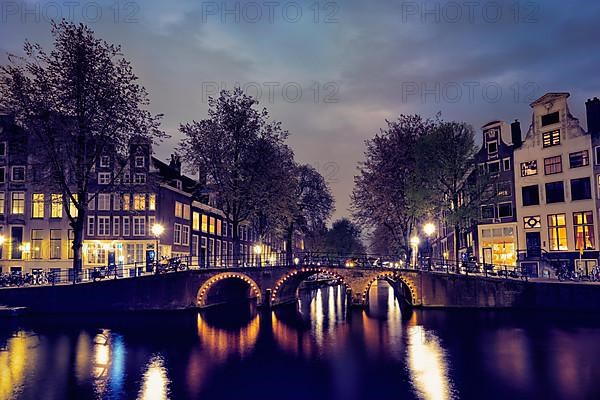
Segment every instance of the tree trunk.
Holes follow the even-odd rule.
[[[238,226],[239,228],[239,222],[234,220],[233,222],[232,220],[233,234],[233,267],[236,268],[240,266],[240,248],[239,231]]]
[[[459,224],[455,224],[454,227],[454,238],[455,236],[454,243],[454,255],[455,259],[456,271],[459,272],[459,266],[460,266],[459,262],[459,258],[460,240],[459,242],[460,236],[460,228]]]
[[[73,272],[73,285],[77,282],[79,277],[82,272],[82,248],[84,237],[84,228],[85,212],[82,210],[78,210],[78,215],[74,222],[71,224],[73,231],[74,236],[72,245],[73,253],[73,262],[72,266]]]

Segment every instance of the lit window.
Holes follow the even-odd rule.
[[[216,234],[220,236],[222,232],[222,221],[219,219],[217,219],[216,222]]]
[[[575,246],[576,250],[593,250],[595,245],[593,215],[591,211],[587,211],[585,212],[579,212],[573,213],[573,221],[575,236]]]
[[[98,184],[102,185],[106,185],[110,184],[111,178],[111,173],[107,172],[99,172],[98,175]]]
[[[570,168],[576,168],[585,166],[589,165],[589,155],[588,150],[584,150],[582,151],[577,152],[573,153],[570,153],[569,156]]]
[[[11,214],[17,215],[21,215],[25,213],[25,193],[23,192],[12,192],[11,195]]]
[[[3,215],[5,212],[5,194],[4,192],[0,192],[0,215]]]
[[[512,195],[512,185],[510,181],[502,181],[504,182],[499,182],[497,185],[497,195],[500,197],[507,197]]]
[[[537,174],[537,161],[535,160],[531,160],[533,161],[529,161],[521,163],[521,176],[523,177],[535,175]]]
[[[198,231],[200,230],[200,215],[199,213],[194,211],[192,214],[192,229]]]
[[[134,195],[134,210],[145,210],[146,208],[146,195],[144,194],[137,193],[135,194]]]
[[[215,219],[214,217],[210,217],[209,228],[209,233],[214,234],[215,234]]]
[[[555,251],[568,250],[567,241],[567,237],[566,218],[565,214],[555,214],[551,215],[548,215],[549,246],[550,251]]]
[[[183,216],[183,203],[176,201],[175,204],[175,217],[182,218]]]
[[[523,218],[524,226],[525,229],[530,229],[541,228],[541,217],[539,216],[528,216],[530,217],[525,217]]]
[[[51,218],[62,218],[63,204],[62,198],[62,194],[51,194]]]
[[[123,205],[122,209],[126,211],[130,210],[131,197],[130,194],[123,194]]]
[[[206,215],[202,215],[202,232],[208,232],[208,216]]]
[[[558,145],[560,145],[560,130],[552,130],[554,131],[545,132],[542,134],[543,142],[543,147],[546,148]]]
[[[34,193],[32,196],[32,218],[44,218],[44,194],[40,193]]]
[[[17,182],[21,182],[25,181],[25,167],[23,166],[15,166],[13,167],[12,168],[12,176],[11,180]]]
[[[190,218],[190,205],[186,204],[184,204],[183,207],[183,218],[187,220],[191,219]]]
[[[148,209],[152,211],[156,210],[156,194],[149,194],[149,200]]]

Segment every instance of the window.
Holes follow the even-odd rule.
[[[94,236],[95,226],[94,216],[88,216],[87,233],[87,235],[92,236]]]
[[[156,210],[156,194],[149,194],[148,208],[149,210],[154,211]]]
[[[3,215],[5,212],[5,194],[4,192],[0,192],[0,215]]]
[[[129,184],[130,182],[130,173],[128,172],[124,172],[122,176],[122,180],[124,184]]]
[[[208,232],[208,216],[206,215],[202,215],[202,223],[201,227],[202,232]]]
[[[191,219],[190,218],[190,205],[186,204],[184,204],[183,207],[183,218],[187,220]]]
[[[41,251],[43,244],[43,230],[39,229],[31,229],[31,259],[42,259],[42,251]]]
[[[538,185],[531,185],[522,187],[522,196],[523,206],[539,205],[539,192]]]
[[[7,142],[0,142],[0,157],[3,157],[7,155]]]
[[[50,229],[50,259],[62,259],[62,236],[61,238],[62,231],[57,229]]]
[[[192,214],[192,229],[197,231],[200,230],[200,215],[198,212],[194,211]]]
[[[4,167],[0,167],[0,183],[5,183],[6,172],[6,168]]]
[[[183,216],[183,204],[180,202],[176,201],[175,204],[175,217],[182,218]]]
[[[173,237],[173,243],[176,244],[181,244],[181,224],[176,223],[174,224]]]
[[[145,163],[145,159],[144,156],[136,156],[135,159],[135,167],[144,167]]]
[[[558,145],[560,145],[560,130],[552,130],[554,131],[545,132],[542,134],[543,142],[543,147],[545,148],[552,147]]]
[[[111,173],[107,172],[99,172],[98,175],[98,184],[102,185],[106,185],[110,184],[111,178]]]
[[[503,218],[512,217],[513,213],[512,212],[512,203],[508,202],[509,203],[500,203],[498,206],[498,216],[499,218]]]
[[[126,211],[130,210],[131,196],[130,194],[123,194],[123,205],[122,209]]]
[[[69,259],[73,259],[74,257],[74,252],[72,246],[72,244],[74,240],[74,231],[71,229],[69,229],[68,232],[68,256]]]
[[[581,178],[579,179],[575,179],[571,180],[571,200],[578,200],[591,199],[591,186],[589,178]]]
[[[148,224],[147,224],[150,229],[150,233],[152,228],[155,224],[155,216],[148,216]]]
[[[234,234],[233,228],[233,224],[231,223],[227,224],[229,225],[229,233],[230,237],[233,237],[233,232]]]
[[[562,181],[556,182],[545,183],[546,197],[546,203],[555,203],[564,202],[564,185]]]
[[[545,126],[557,123],[560,121],[559,114],[558,110],[557,112],[552,113],[544,115],[541,118],[542,126]]]
[[[537,161],[535,160],[531,160],[533,161],[529,161],[521,163],[521,176],[524,177],[528,176],[537,175]]]
[[[147,209],[146,208],[146,195],[144,194],[136,193],[133,198],[134,202],[134,210],[138,210],[138,211]]]
[[[216,222],[216,234],[220,236],[222,232],[221,228],[222,226],[222,221],[219,219],[217,219]]]
[[[120,234],[120,217],[118,216],[114,216],[113,219],[113,236],[119,236]]]
[[[94,196],[93,194],[89,193],[88,196],[88,206],[89,210],[95,210],[95,205],[96,199],[92,196]]]
[[[567,239],[566,218],[565,214],[556,214],[552,215],[548,215],[549,247],[550,251],[555,251],[568,250],[567,243]]]
[[[570,168],[576,168],[585,166],[589,165],[589,155],[588,150],[584,150],[578,152],[570,153],[569,156]]]
[[[504,181],[502,182],[498,182],[497,187],[497,195],[500,197],[507,197],[512,195],[512,183],[509,181]]]
[[[72,217],[77,217],[78,215],[78,210],[76,206],[74,201],[71,198],[69,201],[69,212]],[[72,195],[76,202],[78,199],[78,195],[76,194],[74,194]]]
[[[100,167],[109,167],[110,165],[110,157],[108,156],[101,156],[100,161]]]
[[[225,236],[225,238],[228,234],[228,229],[227,231],[228,224],[225,220],[223,223],[222,230],[223,228],[223,236]]]
[[[530,229],[541,228],[541,217],[539,216],[530,216],[528,217],[524,217],[523,219],[524,225],[524,229]]]
[[[562,158],[559,154],[559,156],[545,158],[544,161],[544,171],[545,175],[550,175],[559,173],[563,172],[562,169]]]
[[[141,216],[137,216],[133,217],[133,236],[145,236],[146,232],[145,227],[145,221],[146,223],[145,217]]]
[[[503,165],[504,171],[510,171],[511,169],[511,165],[510,158],[504,158],[503,161]]]
[[[32,218],[44,218],[44,194],[40,193],[36,193],[32,194]]]
[[[121,199],[120,194],[116,193],[113,193],[112,198],[113,196],[113,210],[117,211],[120,210],[121,206]]]
[[[129,217],[125,217],[124,215],[123,220],[123,236],[129,236],[130,234],[130,221]]]
[[[134,178],[133,183],[136,184],[145,184],[146,182],[146,175],[142,173],[136,173],[135,175],[134,173]]]
[[[488,155],[497,155],[498,149],[498,143],[494,141],[495,142],[488,142],[487,145]]]
[[[24,182],[25,180],[25,167],[23,166],[15,166],[13,167],[12,168],[12,175],[11,180],[17,182]]]
[[[62,194],[51,194],[51,213],[50,217],[53,218],[62,218],[63,207]]]
[[[488,172],[492,175],[498,175],[500,171],[500,161],[494,161],[496,162],[492,162],[488,163]]]
[[[182,231],[181,244],[185,246],[188,246],[189,244],[189,233],[190,227],[187,225],[183,225],[182,227]]]
[[[595,163],[596,165],[600,165],[600,146],[596,146],[594,149],[595,159]]]
[[[198,256],[198,247],[199,239],[198,235],[192,235],[191,248],[191,256],[196,257],[194,256]]]
[[[593,214],[590,210],[585,212],[579,212],[573,213],[573,221],[575,237],[575,246],[576,250],[593,250],[595,245]]]
[[[481,206],[481,218],[484,219],[491,219],[495,218],[495,213],[494,206],[492,205],[483,205],[485,206]]]
[[[103,211],[109,211],[110,209],[110,202],[111,194],[109,193],[101,193],[99,194],[98,195],[98,210]]]
[[[16,215],[21,215],[25,213],[25,193],[23,192],[12,192],[11,195],[11,214]]]
[[[211,234],[215,234],[215,219],[214,217],[210,217],[209,226],[209,233]]]
[[[98,233],[97,231],[98,236],[110,236],[110,217],[106,216],[98,216]]]

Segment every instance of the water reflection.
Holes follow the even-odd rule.
[[[155,355],[150,360],[143,376],[143,384],[139,394],[138,399],[143,400],[163,400],[168,398],[169,392],[169,383],[170,383],[164,363],[164,359],[159,355]]]

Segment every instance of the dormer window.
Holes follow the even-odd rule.
[[[180,190],[182,190],[182,181],[178,179],[176,179],[175,182],[175,187]]]
[[[101,156],[100,161],[100,167],[109,167],[110,165],[110,157],[108,156]]]
[[[145,157],[143,156],[135,156],[135,167],[144,167],[145,165]]]

